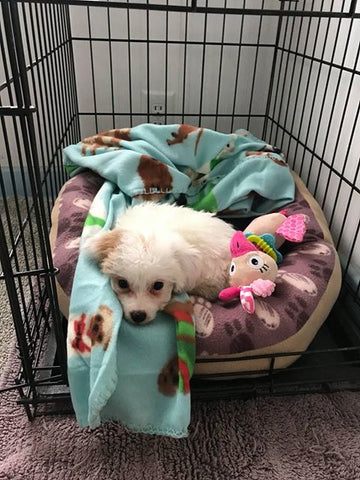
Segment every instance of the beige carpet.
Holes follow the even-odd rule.
[[[11,342],[14,334],[14,330],[10,308],[5,287],[5,283],[1,280],[0,285],[0,346],[0,372],[2,372],[8,358]]]
[[[10,392],[0,397],[0,480],[225,480],[360,480],[360,394],[348,393],[254,399],[246,401],[220,401],[195,403],[192,407],[192,418],[189,437],[185,439],[175,439],[130,433],[117,423],[106,424],[93,431],[79,428],[73,416],[38,417],[33,423],[28,422],[22,408],[16,405],[16,393]]]
[[[7,360],[14,335],[14,328],[5,284],[5,280],[0,280],[0,372],[2,372]],[[4,212],[4,204],[2,199],[0,197],[0,211],[4,226],[7,235],[7,239],[9,238],[8,233],[7,224]],[[13,218],[15,214],[15,205],[13,200],[9,200],[10,216]],[[1,264],[0,266],[0,272],[1,270]]]

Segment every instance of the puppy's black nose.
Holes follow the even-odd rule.
[[[146,312],[144,311],[133,311],[129,313],[131,314],[130,315],[132,320],[137,323],[142,323],[146,318]]]

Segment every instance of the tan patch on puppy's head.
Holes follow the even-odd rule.
[[[115,230],[108,231],[89,239],[87,242],[86,247],[90,252],[92,256],[102,263],[116,247],[120,243],[121,239],[121,232],[117,229],[113,229]]]

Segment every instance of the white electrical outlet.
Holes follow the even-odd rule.
[[[165,91],[160,91],[150,90],[148,102],[148,93],[146,90],[142,90],[141,95],[142,99],[141,103],[143,112],[147,112],[149,106],[150,122],[156,124],[165,124],[165,103],[166,103],[166,109],[167,113],[174,113],[174,104],[175,94],[172,90],[167,92],[167,103],[165,100]],[[169,118],[167,118],[167,122],[169,123]]]
[[[155,115],[151,115],[150,118],[150,123],[152,123],[158,125],[164,125],[165,123],[165,116]]]
[[[159,115],[163,115],[165,112],[165,103],[155,103],[151,104],[151,113],[154,114]]]

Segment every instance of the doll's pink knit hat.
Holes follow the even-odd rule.
[[[266,233],[262,235],[257,235],[250,233],[245,234],[241,231],[237,231],[233,236],[231,240],[230,246],[230,250],[233,258],[241,256],[249,252],[254,251],[262,251],[270,256],[279,264],[282,260],[282,254],[276,249],[275,244],[275,239],[273,235]]]
[[[238,257],[247,253],[251,251],[259,251],[260,249],[255,245],[248,240],[242,231],[237,231],[233,236],[231,240],[230,246],[230,250],[232,255],[232,257]]]

